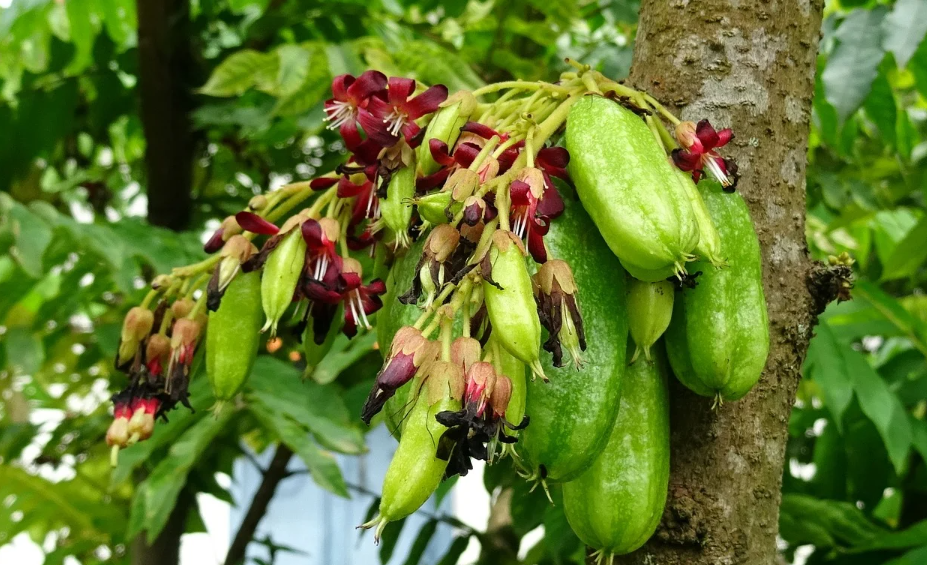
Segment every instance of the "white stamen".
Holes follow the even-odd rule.
[[[334,101],[330,106],[323,109],[327,115],[323,120],[330,123],[326,127],[331,130],[336,129],[345,123],[355,118],[356,114],[356,110],[354,106],[348,102]]]
[[[371,209],[373,205],[375,196],[375,189],[371,188],[368,199],[365,215],[369,218],[370,216]]]
[[[721,184],[726,187],[732,184],[730,179],[722,170],[714,158],[706,155],[703,160],[710,174]]]
[[[355,291],[355,295],[357,303],[357,311],[359,311],[364,326],[367,330],[371,330],[372,328],[371,324],[370,324],[365,312],[363,306],[359,291]]]
[[[389,114],[382,120],[383,123],[388,125],[388,132],[394,136],[398,136],[404,126],[408,120],[408,116],[394,108],[393,108]]]

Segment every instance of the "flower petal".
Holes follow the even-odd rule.
[[[372,70],[368,70],[361,74],[349,87],[346,93],[348,100],[358,106],[379,91],[382,91],[386,86],[387,80],[384,74],[378,71]]]
[[[332,82],[332,87],[333,99],[342,102],[348,102],[348,90],[355,81],[355,77],[349,74],[344,74],[335,77]],[[328,106],[328,102],[326,102],[326,106]]]
[[[719,135],[707,119],[700,120],[696,127],[696,135],[703,145],[705,151],[708,151],[718,146],[720,139]]]
[[[313,190],[323,190],[331,187],[338,183],[339,179],[338,177],[319,177],[310,181],[310,188]]]
[[[405,104],[408,99],[415,91],[416,83],[414,79],[402,77],[390,77],[388,81],[388,99],[391,106],[401,106]]]
[[[442,85],[436,85],[429,88],[424,92],[406,103],[404,109],[410,120],[414,120],[431,113],[435,112],[438,108],[448,97],[448,90],[446,86]]]
[[[279,228],[258,215],[251,212],[243,211],[236,214],[236,220],[243,230],[262,235],[274,235],[279,233]]]
[[[547,183],[546,188],[536,210],[536,215],[551,219],[558,217],[564,212],[564,203],[558,191],[551,183]]]
[[[439,139],[431,139],[429,142],[429,149],[432,157],[439,165],[448,166],[454,164],[455,160],[450,154],[449,149],[447,144]]]

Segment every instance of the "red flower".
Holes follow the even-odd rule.
[[[335,77],[332,83],[333,98],[325,102],[324,109],[326,114],[325,121],[329,122],[329,129],[339,129],[341,134],[346,140],[348,136],[357,133],[357,120],[360,109],[366,106],[371,97],[383,91],[386,86],[386,77],[378,71],[370,70],[365,72],[355,79],[352,75],[346,74]]]
[[[729,127],[717,132],[707,120],[701,120],[697,125],[691,122],[682,122],[676,126],[675,135],[682,148],[672,150],[672,158],[676,166],[685,172],[692,172],[693,180],[697,183],[706,169],[723,187],[732,189],[736,186],[737,178],[737,165],[731,160],[722,158],[715,150],[727,144],[733,137],[733,132]]]
[[[416,80],[392,76],[388,81],[387,100],[376,97],[370,98],[367,105],[359,114],[359,120],[369,138],[384,146],[389,146],[396,142],[402,133],[408,142],[419,133],[420,129],[414,121],[425,115],[434,112],[448,96],[448,89],[443,85],[436,85],[429,88],[424,92],[410,99],[416,88]]]
[[[547,252],[542,238],[549,232],[550,221],[561,214],[563,210],[563,202],[553,185],[547,186],[541,169],[526,167],[510,185],[512,233],[526,242],[526,247],[536,262],[543,265],[547,260]]]
[[[362,270],[360,264],[354,258],[341,258],[341,269],[329,268],[323,280],[309,279],[302,289],[304,295],[313,302],[311,309],[314,324],[313,331],[316,338],[326,335],[333,319],[338,305],[343,303],[345,320],[342,330],[346,336],[353,337],[357,332],[357,326],[361,323],[367,330],[373,329],[367,317],[382,308],[381,295],[387,291],[383,280],[377,279],[366,285],[362,285]]]

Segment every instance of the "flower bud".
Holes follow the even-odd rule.
[[[204,251],[208,253],[213,253],[221,249],[224,243],[229,240],[232,236],[240,234],[242,231],[241,227],[238,223],[235,216],[228,216],[222,222],[218,228],[204,245]]]
[[[154,315],[152,311],[140,306],[131,308],[125,317],[122,329],[120,345],[117,356],[117,366],[122,366],[134,358],[138,350],[139,345],[148,335],[152,329],[154,321]]]
[[[212,311],[217,310],[226,289],[241,269],[241,265],[249,259],[258,250],[249,240],[241,235],[235,235],[228,240],[222,250],[221,259],[207,285],[207,308]]]
[[[362,409],[361,419],[369,425],[370,421],[382,408],[388,399],[392,397],[399,388],[411,380],[420,368],[428,366],[437,357],[437,344],[429,341],[423,337],[421,331],[409,326],[402,328],[396,333],[383,366],[377,376],[376,381]]]
[[[511,398],[512,390],[512,383],[510,379],[503,375],[499,375],[496,379],[494,386],[489,399],[494,418],[504,418]]]
[[[464,212],[463,217],[463,222],[470,226],[474,226],[483,221],[487,210],[487,204],[481,197],[471,196],[465,200],[463,208]]]
[[[466,372],[475,363],[480,361],[481,353],[481,346],[478,340],[470,337],[464,337],[462,336],[455,339],[451,345],[451,361],[455,364],[462,367]]]
[[[114,419],[107,430],[106,437],[107,445],[111,447],[115,446],[124,447],[128,444],[129,437],[128,424],[131,413],[127,402],[123,402],[116,401],[114,409]]]
[[[552,259],[542,265],[532,279],[538,310],[539,319],[548,332],[548,340],[543,344],[544,349],[552,353],[554,366],[559,367],[563,366],[562,355],[562,345],[566,347],[572,358],[574,365],[578,367],[582,365],[581,351],[585,351],[586,345],[584,329],[576,298],[577,288],[569,265],[561,260]]]
[[[175,359],[182,363],[188,363],[192,361],[193,351],[201,332],[201,323],[187,318],[179,318],[174,323],[171,339],[172,363]]]
[[[528,185],[531,194],[536,201],[542,198],[545,186],[544,176],[542,171],[535,167],[525,167],[518,172],[515,180],[522,182]]]
[[[146,365],[151,376],[155,377],[162,376],[162,372],[169,362],[171,350],[171,340],[164,335],[160,334],[153,334],[148,340],[146,346]]]
[[[431,366],[426,380],[427,388],[427,399],[429,406],[433,405],[441,400],[448,398],[455,400],[460,400],[464,394],[465,388],[465,382],[463,370],[458,366],[451,362],[445,361],[436,361]]]
[[[696,134],[696,123],[689,121],[683,121],[676,125],[675,132],[676,139],[684,149],[694,149],[697,151],[702,151],[702,145]]]
[[[168,275],[160,274],[153,279],[151,283],[151,288],[154,290],[158,290],[169,287],[172,282],[172,278]]]
[[[194,301],[189,298],[183,298],[174,302],[171,306],[171,311],[174,319],[186,318],[193,309],[195,305]]]
[[[478,362],[472,364],[466,374],[466,385],[464,395],[464,401],[466,405],[474,410],[477,416],[482,416],[491,395],[497,379],[495,369],[491,363],[483,362]]]
[[[249,201],[248,208],[253,211],[258,211],[262,210],[266,207],[267,203],[267,199],[265,195],[256,195]]]
[[[475,171],[461,168],[452,173],[446,182],[443,190],[451,193],[453,200],[458,202],[462,202],[476,191],[481,182],[480,174]]]
[[[132,415],[128,422],[129,443],[133,443],[146,440],[150,438],[153,432],[155,423],[155,415],[160,405],[160,401],[155,398],[139,398],[133,401],[131,409]]]
[[[450,192],[434,192],[415,199],[415,203],[420,216],[424,220],[434,225],[446,224],[450,221],[447,217],[446,211],[450,212],[452,216],[459,209],[460,203],[452,203],[452,196]]]
[[[460,233],[453,227],[448,224],[442,224],[434,228],[429,236],[425,246],[425,255],[436,262],[441,263],[445,262],[453,253],[456,249],[460,239]]]

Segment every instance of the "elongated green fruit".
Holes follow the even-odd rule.
[[[425,136],[418,150],[418,162],[423,175],[429,175],[436,172],[441,166],[433,159],[430,149],[430,140],[436,139],[445,143],[449,149],[453,147],[459,137],[461,128],[465,125],[477,104],[475,97],[470,92],[460,91],[448,98],[434,115],[426,129]]]
[[[621,261],[622,265],[629,274],[635,279],[645,282],[657,282],[666,280],[675,277],[674,267],[666,267],[661,269],[653,270],[642,269],[626,261]]]
[[[679,182],[688,196],[699,230],[699,240],[695,250],[701,259],[706,260],[716,267],[723,267],[727,263],[721,255],[721,243],[718,231],[711,218],[707,207],[690,174],[673,167]]]
[[[364,527],[376,527],[376,538],[388,522],[402,519],[419,509],[437,488],[444,475],[448,462],[436,457],[438,443],[448,428],[437,422],[435,416],[442,411],[455,411],[460,409],[460,399],[433,389],[443,387],[430,376],[421,386],[422,379],[417,378],[410,383],[414,387],[422,386],[414,405],[403,427],[403,434],[385,475],[378,515]],[[432,401],[436,395],[440,395],[439,399]]]
[[[723,193],[717,184],[708,184],[703,192],[704,199],[721,238],[722,251],[729,262],[726,269],[715,269],[704,263],[698,263],[692,268],[703,270],[695,289],[686,289],[677,297],[672,320],[666,337],[668,354],[672,368],[680,382],[698,394],[722,400],[736,400],[745,395],[759,379],[765,364],[769,348],[769,334],[766,304],[762,284],[762,270],[759,244],[745,203],[739,195]]]
[[[267,319],[261,331],[271,330],[271,335],[276,335],[277,324],[291,303],[305,260],[306,243],[301,234],[299,229],[294,228],[288,233],[284,235],[276,248],[270,253],[264,266],[261,285],[262,306]]]
[[[654,271],[671,268],[678,272],[682,271],[698,241],[699,231],[689,200],[665,154],[642,119],[614,101],[598,96],[586,96],[571,108],[567,124],[566,145],[571,157],[569,171],[580,198],[610,248],[623,261],[643,270]]]
[[[206,346],[206,356],[207,374],[217,400],[221,403],[231,399],[239,392],[249,376],[257,355],[260,339],[259,331],[263,313],[261,303],[261,278],[258,272],[238,273],[228,287],[218,309],[210,313],[207,327]]]
[[[415,164],[413,163],[394,172],[387,187],[387,197],[380,202],[380,207],[382,220],[396,235],[397,246],[403,248],[409,247],[410,241],[408,231],[412,215],[412,199],[415,193]]]
[[[650,348],[665,332],[671,320],[673,309],[674,288],[672,283],[665,281],[649,283],[632,279],[629,283],[627,304],[629,320],[629,330],[636,347],[630,363],[634,363],[642,351],[647,361],[651,360]]]
[[[524,363],[509,353],[502,346],[494,347],[495,339],[491,336],[488,341],[486,349],[493,352],[494,357],[498,352],[498,366],[501,370],[501,374],[509,378],[512,384],[512,390],[508,406],[505,413],[505,420],[516,426],[520,424],[525,414],[526,396],[526,372]],[[508,432],[513,434],[518,432]]]
[[[606,442],[619,405],[622,379],[626,368],[626,345],[628,338],[628,323],[626,310],[625,275],[619,263],[597,231],[590,228],[590,219],[577,200],[567,200],[564,214],[553,223],[545,240],[553,256],[568,258],[578,290],[577,296],[584,320],[587,345],[582,369],[570,364],[561,368],[553,368],[551,357],[544,355],[542,364],[551,377],[549,384],[529,380],[526,410],[531,422],[521,434],[516,448],[533,475],[555,482],[571,480],[587,469]]]
[[[585,544],[598,550],[606,562],[611,563],[610,556],[629,553],[639,548],[650,538],[659,523],[667,496],[669,472],[669,407],[666,364],[661,343],[655,345],[653,362],[639,362],[628,369],[625,375],[620,407],[608,442],[588,471],[563,486],[563,505],[565,514],[572,529]]]
[[[534,298],[531,280],[526,267],[525,256],[520,240],[510,232],[499,229],[493,236],[493,243],[488,259],[491,266],[491,278],[498,286],[484,279],[482,286],[488,315],[492,326],[492,334],[500,345],[515,357],[532,368],[536,375],[544,377],[539,364],[540,334],[540,322],[537,315],[537,308]]]

